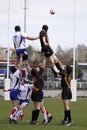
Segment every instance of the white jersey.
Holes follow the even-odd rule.
[[[10,80],[10,89],[19,89],[20,85],[20,70],[18,70],[13,74],[11,75]]]
[[[34,85],[32,84],[20,84],[20,100],[24,100],[29,99],[31,90],[33,89]]]
[[[13,41],[16,47],[16,49],[22,49],[26,48],[25,39],[28,35],[26,33],[22,32],[16,32],[13,37]]]

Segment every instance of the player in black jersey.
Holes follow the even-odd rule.
[[[62,99],[64,107],[64,118],[61,123],[62,124],[66,124],[68,126],[72,124],[71,113],[69,104],[70,100],[71,99],[72,99],[71,84],[70,83],[71,79],[71,75],[72,69],[71,67],[67,65],[66,68],[66,70],[64,71],[62,71],[61,76],[61,80],[62,94]]]
[[[37,121],[39,114],[40,110],[41,110],[43,114],[44,111],[44,119],[42,123],[45,124],[49,123],[52,119],[53,118],[51,114],[48,118],[47,115],[46,111],[47,113],[47,111],[43,104],[43,98],[44,96],[43,91],[44,83],[43,74],[45,67],[45,63],[46,65],[45,61],[45,59],[41,65],[40,63],[40,67],[35,68],[31,68],[29,64],[28,65],[28,71],[31,73],[33,82],[34,83],[34,87],[31,94],[31,98],[33,102],[34,106],[34,109],[32,111],[32,118],[30,124],[34,124],[34,126],[37,122]]]
[[[54,53],[52,49],[49,44],[49,40],[47,32],[48,30],[48,26],[47,25],[43,25],[42,28],[42,29],[39,34],[40,41],[41,45],[41,51],[44,55],[45,57],[43,58],[49,58],[52,64],[52,68],[55,73],[58,74],[60,73],[60,70],[61,72],[63,68],[64,70],[64,67],[60,60],[58,58]]]

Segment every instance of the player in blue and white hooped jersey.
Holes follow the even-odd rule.
[[[19,96],[20,99],[19,108],[14,118],[14,120],[17,120],[20,115],[21,121],[23,117],[24,116],[23,111],[22,111],[24,107],[28,105],[30,101],[29,98],[30,100],[30,95],[32,90],[34,86],[33,83],[30,84],[28,79],[24,78],[22,78],[20,86],[20,98]]]
[[[10,89],[7,91],[10,91],[10,98],[12,102],[13,106],[12,111],[11,109],[11,113],[9,119],[9,123],[12,123],[14,116],[18,109],[19,103],[20,88],[20,78],[22,66],[22,60],[20,60],[20,63],[17,69],[15,66],[12,66],[10,69],[11,74],[10,75]]]

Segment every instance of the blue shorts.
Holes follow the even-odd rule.
[[[13,89],[11,90],[10,91],[10,99],[13,100],[19,100],[20,91],[17,89]]]
[[[16,49],[16,53],[19,59],[20,59],[20,54],[23,54],[23,61],[28,59],[28,53],[26,48],[24,49]]]
[[[20,106],[22,103],[26,103],[27,106],[29,104],[29,100],[28,99],[24,100],[21,100],[20,98],[20,104],[19,102]]]
[[[19,57],[20,54],[28,55],[28,53],[26,48],[22,49],[16,49],[16,53]]]

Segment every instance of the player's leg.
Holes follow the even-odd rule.
[[[34,103],[34,110],[32,110],[32,117],[30,123],[32,125],[36,125],[39,114],[40,110],[41,102],[37,102],[36,101],[32,102]]]
[[[46,107],[45,106],[45,110],[48,118],[48,123],[51,122],[51,121],[53,118],[52,114],[50,113]]]
[[[47,124],[48,122],[46,110],[43,104],[43,101],[42,101],[40,110],[41,110],[43,117],[43,119],[42,124]]]
[[[69,103],[70,102],[68,98],[67,101],[66,99],[64,104],[65,108],[65,111],[68,119],[67,126],[70,126],[73,122],[71,116],[71,112],[70,108]]]
[[[64,70],[64,66],[57,56],[54,54],[52,55],[56,66],[58,69],[59,70],[61,71]]]
[[[27,70],[27,66],[28,58],[28,54],[25,55],[24,53],[23,58],[23,65],[21,73],[22,78],[25,77],[23,78],[27,78],[28,73]]]
[[[13,106],[12,111],[11,109],[11,113],[9,119],[9,123],[12,123],[13,120],[15,124],[16,123],[13,119],[15,116],[18,110],[19,102],[19,93],[20,93],[18,89],[12,89],[10,92],[10,98],[12,102]]]
[[[19,100],[12,100],[13,104],[14,107],[12,108],[11,113],[9,117],[9,123],[13,123],[11,122],[17,123],[14,119],[15,116],[18,110]]]

